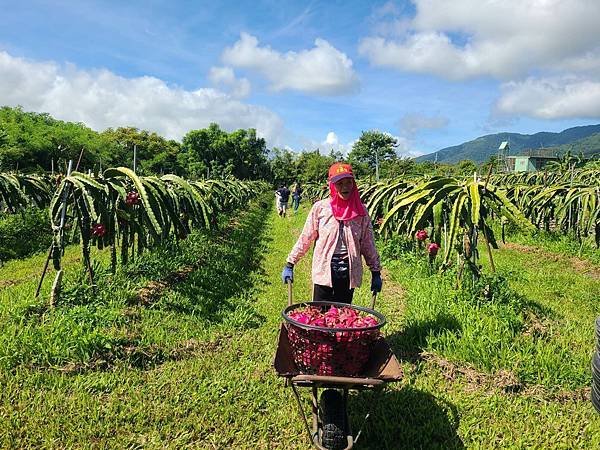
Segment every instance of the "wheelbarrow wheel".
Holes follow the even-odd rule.
[[[346,426],[346,413],[343,398],[339,391],[332,389],[327,389],[322,392],[320,399],[320,405],[322,428],[321,445],[328,450],[341,450],[347,447]]]

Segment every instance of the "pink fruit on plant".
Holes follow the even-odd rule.
[[[105,235],[106,231],[106,228],[104,224],[99,223],[99,224],[94,224],[91,231],[93,236],[101,237]]]
[[[139,193],[135,192],[136,191],[132,191],[127,193],[126,197],[125,202],[128,206],[138,205],[140,202],[140,198]]]
[[[437,243],[433,242],[429,244],[428,243],[427,250],[428,254],[433,257],[435,257],[437,254],[440,248],[440,247]]]
[[[428,238],[428,234],[426,230],[422,229],[423,230],[418,230],[415,235],[416,239],[420,241],[424,241]]]

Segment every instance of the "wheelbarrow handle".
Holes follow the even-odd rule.
[[[371,305],[371,309],[375,309],[375,305],[377,297],[378,292],[373,291],[372,294]]]
[[[288,306],[290,306],[293,304],[293,300],[292,281],[289,279],[286,280],[286,281],[288,293]]]

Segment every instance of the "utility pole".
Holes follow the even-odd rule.
[[[375,153],[375,160],[376,178],[376,182],[379,182],[379,169],[378,152],[378,148],[373,144],[375,143],[371,143],[371,148],[372,152],[374,149]]]
[[[133,161],[133,170],[135,174],[136,172],[136,162],[137,150],[137,146],[138,145],[134,144]]]

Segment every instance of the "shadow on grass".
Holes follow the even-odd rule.
[[[414,448],[423,449],[435,448],[444,449],[465,449],[464,445],[457,432],[459,424],[459,415],[456,407],[452,404],[436,397],[427,392],[410,387],[405,387],[400,390],[386,391],[381,393],[364,391],[349,397],[349,412],[354,435],[358,432],[367,412],[371,409],[371,414],[356,445],[362,449],[382,450],[387,449],[410,449]]]
[[[208,244],[202,265],[197,267],[184,281],[171,287],[172,294],[166,296],[156,304],[157,309],[175,312],[179,314],[191,314],[211,323],[220,323],[236,312],[241,313],[240,309],[246,309],[245,313],[252,313],[253,317],[246,323],[252,327],[258,326],[266,319],[254,312],[252,302],[252,293],[258,280],[265,275],[262,265],[264,254],[263,250],[267,243],[268,238],[265,232],[267,213],[263,208],[255,208],[237,217],[232,227]]]
[[[211,325],[225,323],[235,330],[257,328],[267,319],[255,310],[253,302],[253,294],[258,280],[265,275],[262,265],[264,254],[263,250],[267,243],[266,227],[269,210],[256,207],[237,216],[227,229],[215,235],[203,250],[202,261],[184,280],[170,287],[170,291],[150,306],[156,310],[172,312],[185,316],[193,316]],[[140,369],[147,369],[171,360],[182,359],[195,352],[199,347],[203,352],[206,346],[213,348],[214,344],[198,343],[185,343],[182,348],[164,349],[159,346],[132,348],[127,358],[129,364]]]
[[[427,338],[430,336],[436,336],[446,332],[458,334],[462,331],[462,327],[460,323],[454,316],[446,314],[439,314],[435,319],[419,322],[409,326],[403,330],[392,334],[386,337],[386,340],[397,357],[403,360],[414,361],[420,359],[420,354],[425,348],[427,344]]]

